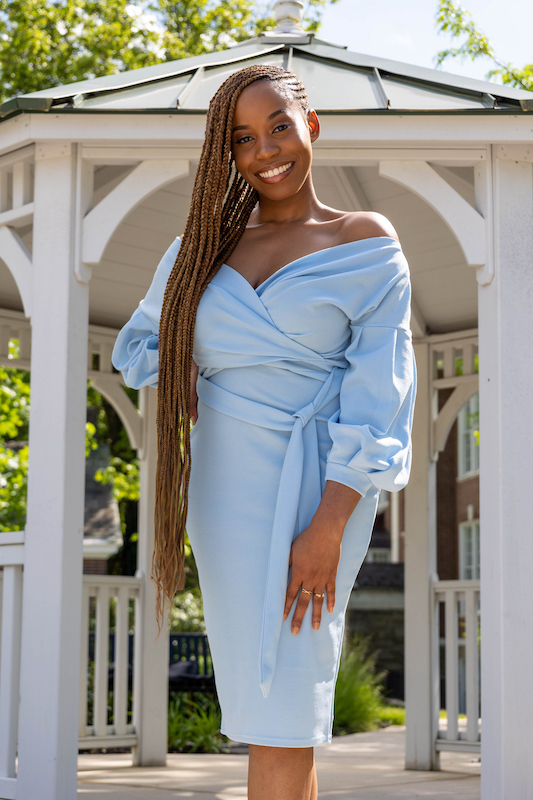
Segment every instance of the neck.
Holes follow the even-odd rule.
[[[259,206],[256,212],[254,222],[256,224],[279,224],[299,222],[303,223],[317,218],[322,207],[316,195],[310,174],[299,191],[291,197],[277,201],[261,196],[259,200]]]

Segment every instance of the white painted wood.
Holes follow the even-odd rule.
[[[32,398],[30,420],[28,503],[26,532],[20,692],[21,696],[17,800],[71,800],[77,796],[77,753],[81,636],[82,544],[84,511],[88,301],[88,288],[74,279],[72,214],[76,176],[75,146],[64,149],[42,143],[38,146],[35,173],[34,271],[32,357]],[[35,653],[39,653],[39,680],[35,681]]]
[[[411,330],[414,338],[420,338],[426,335],[427,329],[427,325],[419,306],[413,294],[411,300]]]
[[[391,554],[391,563],[400,563],[400,502],[399,504],[400,497],[399,492],[390,492],[390,518]]]
[[[31,202],[32,187],[31,180],[31,165],[29,161],[25,160],[21,160],[16,162],[13,166],[13,177],[12,200],[12,205],[14,209],[25,206]]]
[[[478,617],[479,589],[465,592],[465,647],[466,669],[466,698],[467,732],[466,739],[470,742],[477,742],[479,738],[479,657],[478,634]]]
[[[19,697],[20,653],[22,606],[22,566],[18,564],[4,565],[2,585],[2,608],[0,662],[0,778],[16,778],[16,749],[18,726]]]
[[[119,416],[126,430],[132,448],[137,449],[141,446],[143,422],[142,418],[134,404],[123,389],[123,380],[121,375],[90,370],[89,376],[95,389],[107,399]]]
[[[458,629],[457,596],[454,588],[448,588],[445,592],[445,666],[446,692],[446,704],[447,722],[446,739],[454,741],[458,739]]]
[[[35,156],[35,148],[34,143],[25,147],[14,149],[12,151],[0,156],[0,169],[4,170],[7,167],[12,167],[15,163],[26,160],[32,162]]]
[[[140,465],[139,533],[137,575],[143,579],[143,587],[138,604],[135,644],[134,709],[134,722],[139,741],[133,753],[134,764],[141,766],[160,766],[166,763],[167,741],[169,637],[163,628],[157,641],[157,626],[155,616],[155,583],[150,579],[154,537],[155,478],[157,454],[157,432],[156,427],[157,393],[153,388],[144,387],[139,391],[140,409],[144,421],[143,430],[143,445],[139,453]]]
[[[479,384],[477,375],[471,376],[460,376],[465,379],[456,385],[454,392],[449,397],[436,418],[433,422],[433,447],[434,457],[436,457],[439,451],[443,451],[445,447],[448,436],[458,414],[468,400],[477,393]]]
[[[88,680],[89,612],[89,589],[84,581],[82,592],[81,640],[80,657],[80,680],[79,703],[79,737],[82,738],[86,735],[87,723]]]
[[[372,210],[361,186],[354,175],[351,180],[347,175],[344,167],[331,166],[330,170],[333,181],[339,195],[341,206],[348,211],[365,211]]]
[[[7,169],[0,169],[0,220],[4,214],[8,210],[10,206],[9,193],[8,189],[9,185],[9,175]]]
[[[109,588],[105,585],[100,585],[96,598],[96,615],[94,673],[94,728],[96,737],[105,735],[107,728],[108,684],[109,650]]]
[[[33,221],[34,206],[33,201],[24,205],[7,210],[3,210],[0,214],[0,226],[6,225],[12,227],[23,227],[29,224]],[[0,183],[0,192],[2,188],[1,181]],[[0,178],[5,173],[0,173]]]
[[[442,218],[453,233],[461,247],[468,264],[476,267],[484,264],[486,259],[485,224],[483,217],[425,161],[390,161],[380,160],[378,173],[382,176],[406,186],[427,202]]]
[[[100,262],[105,249],[115,230],[128,214],[132,211],[149,195],[168,184],[189,174],[189,162],[184,160],[174,160],[166,161],[155,160],[141,162],[131,173],[90,211],[84,219],[83,230],[82,261],[87,264],[94,264]]]
[[[487,149],[487,156],[484,161],[476,164],[474,169],[475,193],[475,207],[483,216],[487,223],[485,227],[486,257],[485,264],[477,270],[476,276],[479,285],[487,285],[492,281],[494,273],[494,208],[493,161],[491,145]]]
[[[0,256],[10,271],[17,285],[24,308],[24,312],[27,317],[31,317],[32,309],[33,277],[32,258],[28,250],[16,232],[6,227],[0,227]]]
[[[79,283],[88,283],[92,276],[92,270],[82,259],[84,219],[92,204],[94,192],[94,165],[89,162],[83,160],[80,152],[81,148],[77,146],[76,155],[76,180],[74,196],[74,246],[75,254],[74,273]]]
[[[0,776],[0,797],[4,800],[16,800],[17,782],[16,778],[9,778]]]
[[[410,481],[405,490],[405,676],[406,714],[406,768],[428,770],[439,769],[439,757],[434,745],[438,728],[438,684],[435,680],[436,669],[435,664],[436,657],[433,633],[434,602],[431,590],[431,577],[436,573],[436,465],[430,458],[430,443],[429,438],[432,402],[430,347],[427,342],[418,342],[414,344],[418,376],[418,385],[413,427],[413,457]]]
[[[128,678],[128,644],[129,622],[129,592],[128,587],[123,585],[118,588],[117,593],[115,628],[114,683],[114,731],[117,736],[126,734],[127,718]]]
[[[530,668],[533,658],[533,638],[529,635],[533,603],[531,514],[530,499],[533,482],[533,427],[530,420],[533,403],[533,358],[529,344],[533,341],[533,317],[530,300],[533,295],[533,165],[525,160],[506,160],[495,157],[493,166],[494,198],[495,272],[493,282],[479,288],[480,434],[481,601],[483,617],[481,644],[482,716],[483,720],[481,793],[484,800],[525,800],[533,795],[530,738],[533,703]]]

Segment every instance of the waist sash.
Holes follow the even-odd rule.
[[[213,409],[240,420],[265,428],[290,432],[290,437],[283,463],[275,508],[267,571],[267,577],[262,620],[262,631],[259,658],[259,682],[264,697],[268,696],[274,675],[288,580],[290,550],[297,526],[307,527],[320,501],[322,493],[321,486],[319,452],[316,423],[317,414],[339,394],[344,371],[342,367],[334,366],[313,400],[301,409],[291,414],[271,406],[247,399],[228,391],[199,375],[197,382],[197,392],[200,399]]]

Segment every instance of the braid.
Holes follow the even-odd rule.
[[[231,143],[233,113],[240,94],[251,82],[265,79],[278,85],[281,91],[300,103],[304,112],[309,109],[304,87],[294,74],[276,66],[252,65],[230,75],[212,98],[207,114],[205,138],[197,170],[188,217],[177,258],[168,280],[163,300],[159,332],[159,365],[157,421],[158,445],[155,508],[155,536],[151,575],[157,585],[156,616],[160,633],[162,627],[167,603],[171,604],[176,591],[184,587],[184,540],[188,503],[188,488],[191,464],[190,445],[190,380],[196,312],[204,290],[221,265],[228,259],[242,235],[258,198],[257,193],[234,168]]]

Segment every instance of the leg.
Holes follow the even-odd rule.
[[[260,746],[249,744],[248,800],[317,800],[317,781],[313,748],[288,748]]]

